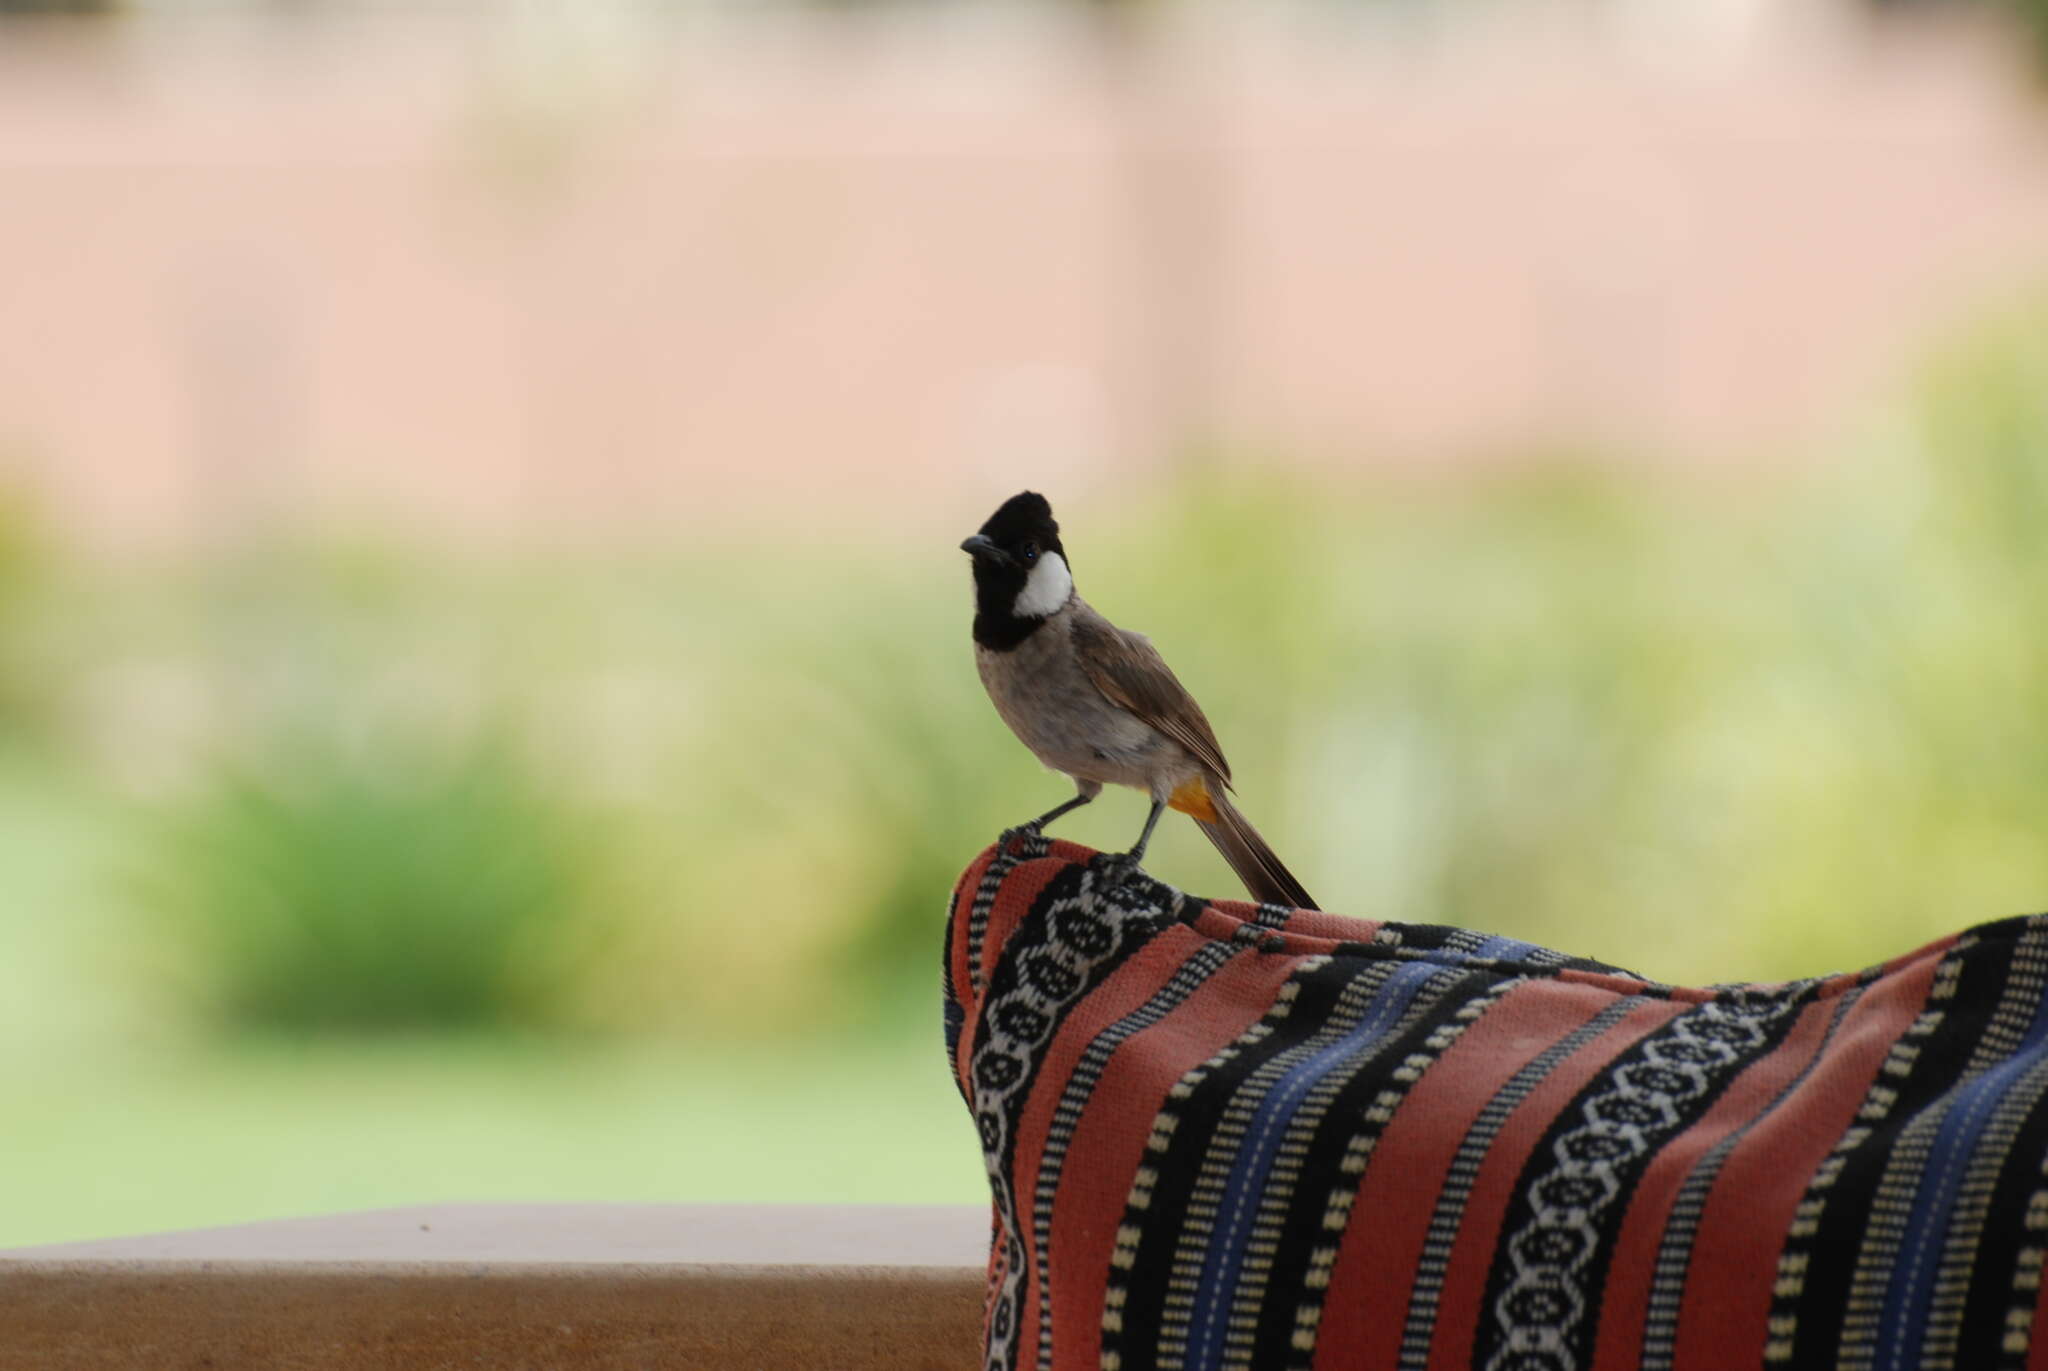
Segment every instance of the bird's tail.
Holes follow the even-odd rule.
[[[1311,910],[1319,907],[1219,786],[1210,786],[1207,797],[1215,818],[1194,814],[1199,827],[1227,861],[1255,900],[1264,903]]]

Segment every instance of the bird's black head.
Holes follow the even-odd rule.
[[[975,641],[1001,652],[1016,646],[1066,602],[1072,592],[1071,573],[1049,503],[1038,493],[1026,491],[1010,498],[960,547],[972,555],[976,596]]]

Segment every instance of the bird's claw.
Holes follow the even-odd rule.
[[[1003,830],[998,840],[998,850],[1009,854],[1016,839],[1029,840],[1039,838],[1043,829],[1037,820]]]
[[[1117,885],[1142,872],[1139,858],[1130,852],[1100,852],[1090,859],[1089,866],[1109,878],[1110,884]]]

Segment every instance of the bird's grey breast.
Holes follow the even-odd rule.
[[[978,671],[996,709],[1018,738],[1047,766],[1079,778],[1146,787],[1164,735],[1102,695],[1081,664],[1071,641],[1072,604],[1011,650],[999,652],[976,646]]]

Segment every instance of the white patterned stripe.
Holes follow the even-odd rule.
[[[1004,1371],[1014,1365],[1026,1258],[1017,1223],[1016,1197],[1010,1182],[1015,1124],[1039,1061],[1065,1013],[1094,986],[1101,968],[1119,960],[1129,947],[1163,926],[1163,907],[1141,898],[1163,888],[1149,881],[1124,878],[1114,887],[1099,887],[1097,872],[1074,866],[1072,878],[1058,877],[1032,912],[1044,917],[1035,941],[1025,943],[1028,917],[1003,954],[1014,970],[1013,984],[985,998],[969,1067],[974,1115],[985,1159],[999,1232],[986,1325],[984,1371]],[[1067,893],[1054,895],[1064,882],[1072,887]]]
[[[1643,997],[1633,996],[1617,1001],[1523,1066],[1485,1105],[1459,1145],[1436,1204],[1418,1266],[1403,1332],[1400,1371],[1422,1371],[1427,1365],[1437,1309],[1450,1260],[1452,1246],[1464,1216],[1466,1203],[1486,1156],[1508,1117],[1559,1064],[1607,1031],[1645,1001]]]
[[[1607,1072],[1595,1093],[1573,1109],[1580,1121],[1554,1136],[1546,1168],[1524,1187],[1532,1208],[1526,1220],[1502,1245],[1509,1276],[1490,1310],[1499,1334],[1485,1371],[1510,1371],[1519,1365],[1541,1365],[1559,1371],[1574,1371],[1580,1364],[1580,1342],[1597,1294],[1588,1280],[1611,1209],[1631,1191],[1623,1176],[1688,1122],[1726,1077],[1752,1059],[1775,1022],[1798,1009],[1797,996],[1756,1001],[1733,996],[1701,1003],[1641,1040],[1627,1055],[1634,1056]]]
[[[1765,1107],[1717,1143],[1693,1164],[1674,1201],[1660,1243],[1648,1299],[1639,1371],[1668,1371],[1675,1351],[1677,1318],[1681,1307],[1685,1279],[1706,1200],[1728,1157],[1764,1118],[1786,1101],[1811,1075],[1824,1058],[1841,1025],[1866,988],[1860,986],[1838,997],[1820,1044],[1791,1080],[1787,1081]]]

